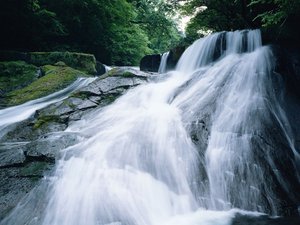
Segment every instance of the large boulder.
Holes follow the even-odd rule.
[[[36,71],[35,74],[24,74],[25,78],[28,79],[33,76],[36,80],[24,87],[19,89],[10,91],[4,95],[3,102],[6,106],[18,105],[28,101],[43,97],[50,94],[65,88],[73,82],[80,77],[85,77],[89,76],[85,73],[67,66],[62,62],[58,62],[55,66],[51,65],[47,65],[40,67],[40,73],[42,73],[41,78]],[[33,69],[37,67],[32,67],[31,73],[33,73]]]
[[[64,62],[68,66],[82,71],[88,74],[96,75],[101,73],[101,70],[98,71],[97,68],[95,56],[91,54],[72,52],[28,52],[4,51],[0,51],[0,61],[24,61],[29,64],[32,64],[36,66],[50,65],[54,65],[58,62]],[[99,65],[98,68],[99,69]]]
[[[174,48],[170,50],[170,51],[167,61],[167,70],[171,70],[175,69],[176,66],[181,56],[185,50],[186,48],[183,46],[178,46]]]
[[[161,55],[159,54],[156,54],[152,55],[147,55],[142,58],[140,62],[140,70],[144,71],[153,72],[158,72],[159,67],[161,59]]]
[[[56,63],[60,61],[64,62],[67,66],[86,72],[86,73],[95,75],[97,73],[96,68],[96,60],[94,56],[95,55],[90,54],[71,52],[32,52],[28,53],[30,56],[29,63],[30,63],[37,66],[48,65],[53,65]]]

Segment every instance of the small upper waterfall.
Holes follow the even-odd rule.
[[[161,57],[161,61],[159,66],[158,73],[163,73],[167,72],[167,62],[169,54],[169,52],[165,52],[167,53],[163,53],[163,55]]]
[[[185,51],[178,64],[177,69],[169,74],[166,79],[156,81],[134,88],[118,99],[110,106],[93,111],[85,115],[84,119],[73,124],[66,131],[79,132],[86,138],[80,143],[65,149],[52,176],[46,178],[1,224],[86,225],[189,225],[199,224],[230,225],[235,213],[250,213],[243,210],[267,213],[273,215],[280,214],[282,193],[289,193],[293,199],[292,182],[284,179],[285,174],[281,160],[283,156],[291,169],[295,169],[293,174],[289,174],[289,178],[295,182],[299,182],[299,176],[295,165],[299,162],[299,156],[293,145],[293,135],[275,87],[280,82],[280,77],[273,76],[274,64],[271,48],[261,46],[261,39],[259,30],[240,31],[216,33],[197,41]]]

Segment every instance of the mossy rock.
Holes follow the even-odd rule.
[[[37,161],[33,161],[33,162],[28,163],[23,167],[20,168],[20,176],[32,178],[35,180],[39,180],[44,174],[44,172],[49,170],[54,166],[49,163],[50,162],[46,162],[40,161],[42,162]]]
[[[54,64],[56,66],[66,67],[67,66],[64,62],[60,61]]]
[[[135,77],[136,75],[134,73],[127,71],[123,73],[122,76],[125,77],[132,78],[130,77]]]
[[[34,124],[33,128],[36,129],[40,128],[41,127],[46,124],[55,122],[56,123],[60,123],[64,122],[59,116],[53,115],[49,115],[47,116],[43,116],[39,117],[35,123]]]
[[[93,95],[89,92],[82,91],[78,91],[73,93],[69,96],[71,97],[78,98],[82,100],[86,99],[91,96]]]
[[[114,67],[105,74],[99,77],[107,78],[105,77],[114,76],[123,77],[127,78],[140,77],[145,77],[149,76],[149,74],[142,71],[140,71],[130,67]]]
[[[12,91],[7,94],[7,105],[14,105],[21,104],[30,100],[31,100],[46,96],[57,91],[62,89],[66,87],[76,80],[78,77],[89,76],[82,72],[69,67],[55,66],[50,65],[46,65],[41,68],[44,74],[44,76],[36,80],[29,85],[21,89]]]
[[[23,61],[11,61],[7,62],[0,62],[0,93],[4,94],[11,91],[21,88],[22,88],[33,82],[33,81],[37,79],[37,67],[33,65],[28,64]]]
[[[49,65],[54,65],[58,62],[64,62],[66,65],[71,67],[82,71],[89,74],[96,74],[96,60],[94,56],[95,55],[82,53],[66,52],[31,52],[29,53],[30,57],[30,63],[36,65],[36,66]]]

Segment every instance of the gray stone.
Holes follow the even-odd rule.
[[[57,134],[52,134],[44,138],[41,138],[37,140],[33,141],[26,145],[26,155],[30,157],[45,157],[49,158],[49,160],[55,159],[59,156],[59,152],[63,149],[75,144],[78,143],[79,139],[78,135],[74,133],[59,133]]]
[[[24,154],[23,149],[24,143],[1,143],[0,146],[0,167],[5,167],[13,165],[20,164],[25,162],[26,158]]]
[[[5,215],[18,204],[23,197],[35,187],[38,182],[44,174],[52,169],[54,164],[52,164],[45,162],[31,162],[24,164],[21,168],[20,166],[16,167],[2,168],[0,170],[0,220],[2,220]]]

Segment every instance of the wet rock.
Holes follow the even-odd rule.
[[[143,71],[154,72],[158,72],[159,67],[161,59],[161,55],[160,54],[157,54],[153,55],[147,55],[142,58],[140,62],[140,69]]]
[[[265,215],[266,216],[253,216],[237,214],[235,217],[234,219],[233,217],[232,225],[293,225],[300,224],[300,217],[297,216],[293,217],[279,217],[271,218]]]
[[[170,51],[167,61],[167,70],[174,70],[181,56],[185,50],[185,46],[180,46],[176,47],[170,50]]]
[[[295,138],[295,147],[300,155],[300,118],[299,114],[300,108],[300,88],[299,90],[300,82],[300,48],[286,48],[279,46],[273,46],[273,51],[276,61],[275,76],[282,78],[283,83],[281,87],[277,88],[279,90],[284,90],[285,94],[282,96],[278,95],[279,100],[282,100],[285,111],[289,121],[293,121],[290,124],[293,132],[295,135],[294,140]]]
[[[35,132],[31,132],[33,131],[33,127],[32,118],[25,120],[11,125],[6,128],[6,132],[5,133],[0,139],[0,141],[1,143],[6,142],[24,142],[36,139],[40,135]]]
[[[23,150],[24,142],[23,144],[7,143],[3,143],[1,144],[0,145],[0,168],[2,167],[6,167],[12,165],[17,165],[25,162],[26,158]]]
[[[26,156],[29,157],[43,157],[49,161],[55,160],[59,155],[60,151],[79,142],[80,138],[77,134],[71,133],[61,133],[57,134],[50,134],[49,136],[45,136],[29,143],[25,146],[26,150]]]
[[[204,152],[207,147],[208,142],[209,132],[208,128],[204,120],[200,119],[202,120],[197,120],[193,122],[189,125],[188,130],[190,131],[190,135],[193,141],[199,150],[200,152]]]
[[[0,220],[3,219],[6,214],[17,205],[20,200],[33,188],[35,187],[39,180],[43,177],[45,173],[49,171],[53,168],[54,164],[46,162],[38,161],[34,161],[30,162],[27,162],[22,165],[2,168],[0,170]]]

